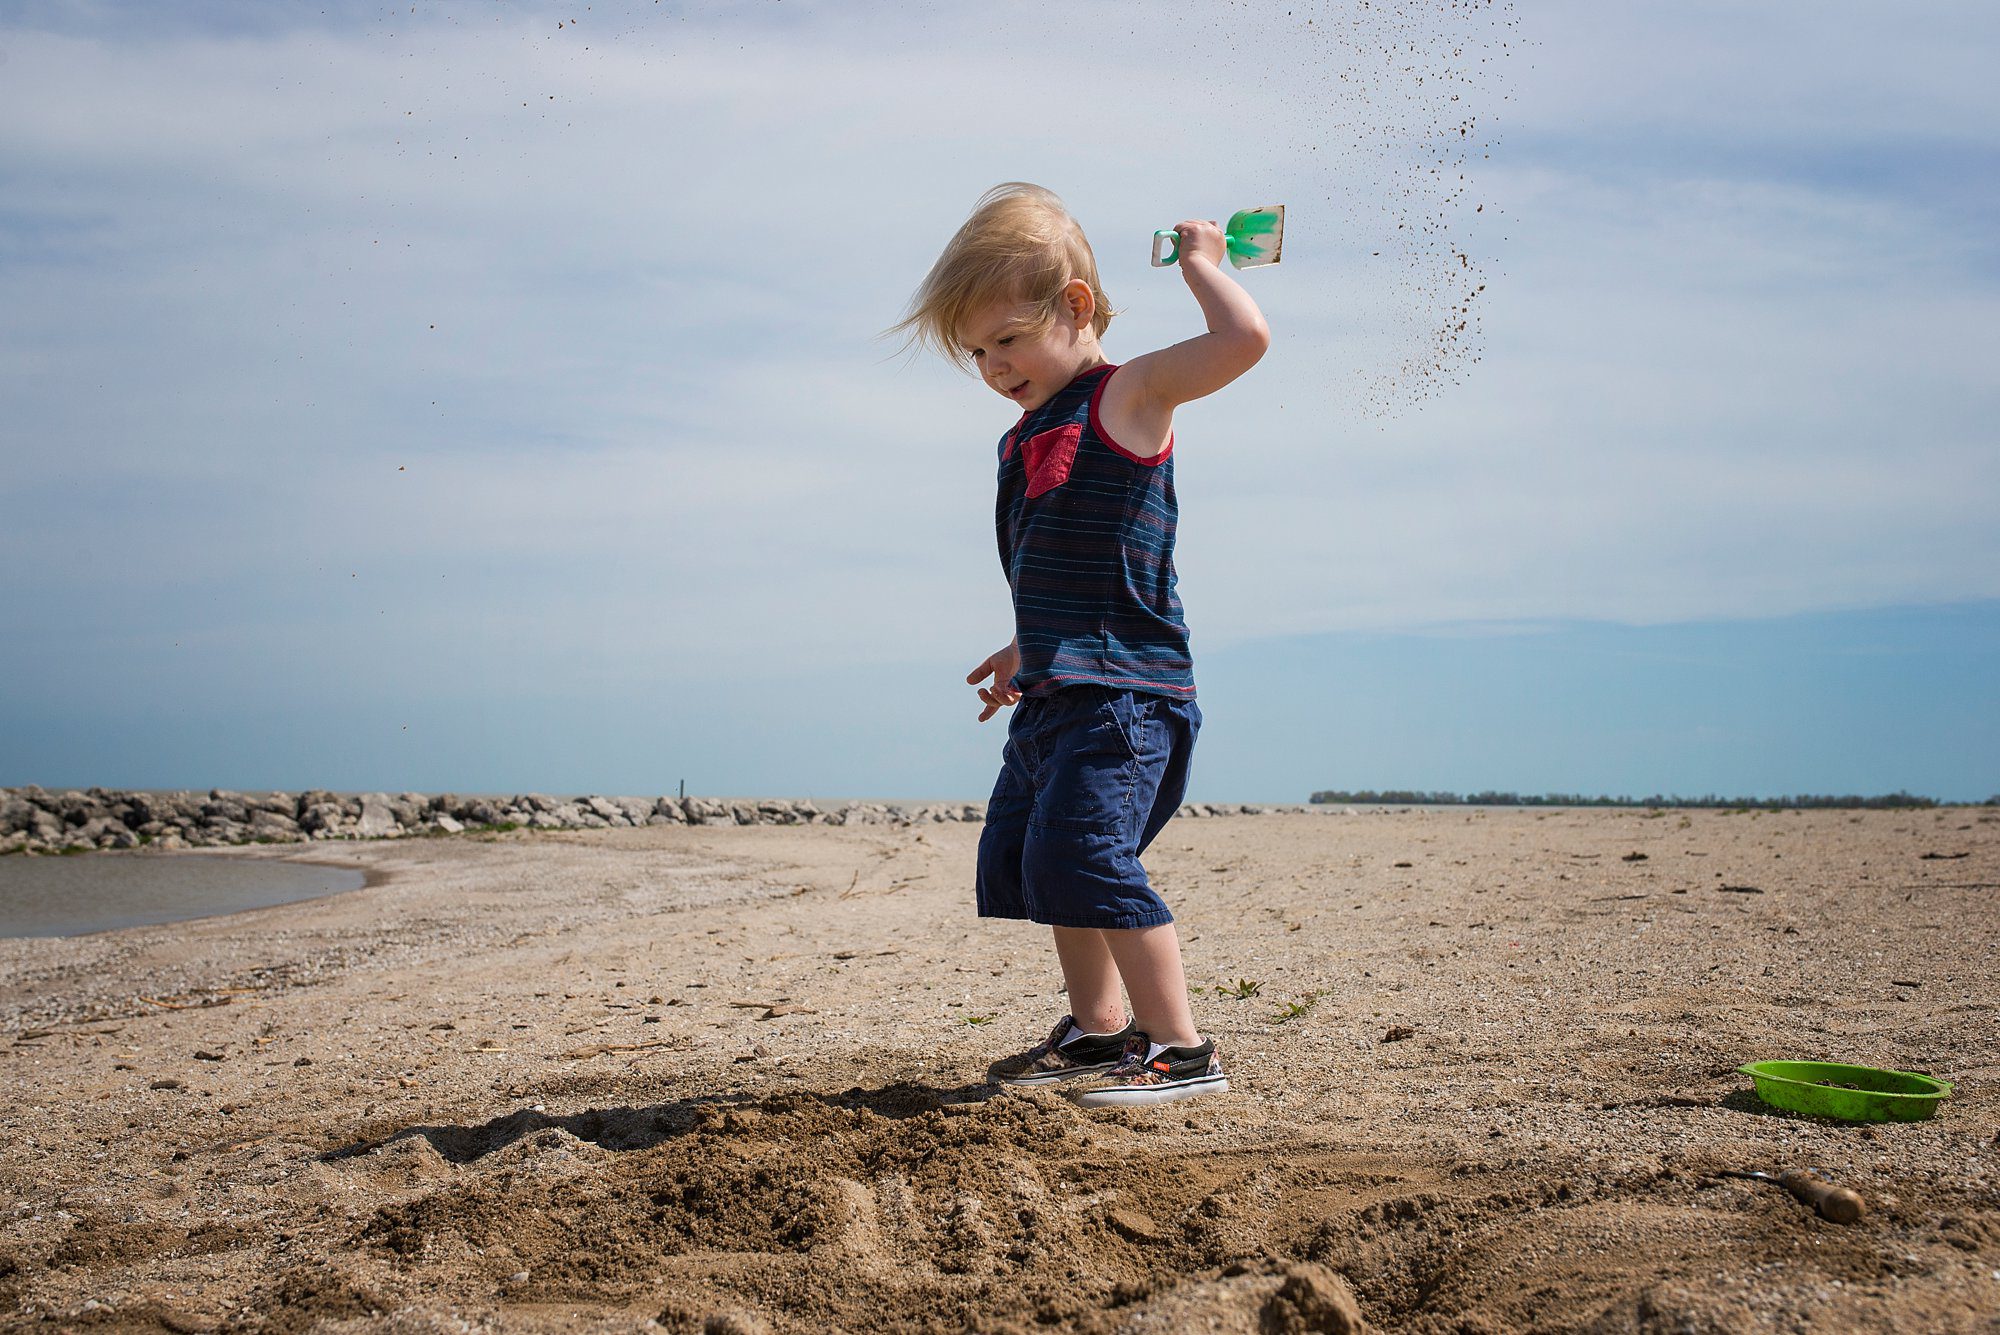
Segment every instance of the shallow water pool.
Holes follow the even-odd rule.
[[[0,856],[0,937],[68,936],[132,926],[173,922],[304,900],[361,888],[366,878],[358,869],[260,858],[136,853],[94,853],[68,856]]]

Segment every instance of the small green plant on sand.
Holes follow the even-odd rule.
[[[964,1024],[971,1026],[982,1026],[997,1018],[997,1014],[987,1014],[985,1015],[968,1015],[961,1017]]]
[[[1281,1024],[1300,1018],[1307,1014],[1325,993],[1318,991],[1307,993],[1300,1001],[1284,1003],[1272,1018],[1273,1022]]]
[[[1215,995],[1240,1000],[1248,999],[1259,994],[1263,985],[1261,981],[1239,979],[1234,984],[1218,985],[1213,988]]]

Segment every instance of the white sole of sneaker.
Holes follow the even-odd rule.
[[[1206,1094],[1227,1092],[1229,1088],[1226,1076],[1217,1075],[1167,1085],[1143,1086],[1120,1089],[1086,1091],[1071,1096],[1080,1106],[1091,1107],[1120,1106],[1144,1106],[1168,1103]]]
[[[1101,1074],[1116,1068],[1116,1061],[1100,1065],[1080,1067],[1069,1071],[1044,1073],[1026,1077],[1008,1077],[990,1078],[991,1082],[1008,1087],[1037,1087],[1060,1083],[1085,1076]]]

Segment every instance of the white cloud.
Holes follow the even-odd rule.
[[[1615,144],[1744,137],[1923,135],[1990,148],[1991,97],[1961,78],[1965,43],[1851,13],[1852,27],[1715,8],[1709,25],[1588,9],[1523,11],[1534,42],[1455,85],[1504,138],[1467,170],[1488,213],[1448,217],[1489,268],[1483,360],[1418,408],[1371,416],[1367,386],[1425,348],[1442,288],[1425,252],[1396,248],[1395,221],[1436,216],[1439,195],[1398,204],[1435,103],[1370,27],[1311,34],[1264,13],[1220,33],[1177,11],[1065,6],[1076,53],[992,31],[992,11],[817,6],[798,22],[721,6],[663,25],[629,5],[559,35],[536,15],[228,36],[5,35],[8,211],[0,236],[0,382],[15,405],[0,555],[61,596],[31,613],[53,635],[167,606],[193,625],[214,615],[188,591],[223,589],[238,607],[301,605],[368,653],[393,619],[407,661],[442,661],[519,638],[520,617],[476,609],[524,593],[536,603],[531,662],[589,644],[594,662],[841,663],[982,652],[1006,616],[989,527],[990,447],[1008,411],[938,366],[901,366],[875,340],[976,193],[1011,175],[1057,184],[1093,230],[1121,318],[1114,356],[1190,334],[1197,317],[1177,279],[1141,260],[1150,231],[1180,214],[1284,199],[1293,209],[1288,263],[1247,277],[1280,337],[1264,367],[1180,422],[1186,590],[1204,644],[1296,631],[1518,617],[1651,621],[2000,594],[1990,377],[1977,360],[1995,303],[1979,240],[1938,211],[1829,180],[1765,180],[1619,159]],[[372,579],[382,607],[350,606],[314,580]],[[1866,72],[1870,111],[1841,109],[1829,90]],[[1509,154],[1589,128],[1560,161]],[[1330,30],[1357,11],[1306,5]]]
[[[1979,0],[1947,0],[1914,8],[1858,3],[1745,5],[1719,0],[1661,6],[1608,6],[1584,0],[1545,0],[1520,7],[1527,46],[1519,52],[1532,71],[1516,78],[1517,94],[1506,113],[1509,133],[1620,137],[1645,152],[1662,140],[1708,139],[1715,142],[1791,142],[1835,149],[1841,144],[1870,144],[1908,136],[1988,145],[1993,98],[1986,69],[1996,32],[1996,11]]]

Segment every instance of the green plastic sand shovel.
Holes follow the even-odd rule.
[[[1280,262],[1285,208],[1282,204],[1237,211],[1230,219],[1225,229],[1227,255],[1234,267],[1243,268],[1272,264]],[[1154,232],[1152,262],[1156,268],[1171,265],[1179,260],[1179,237],[1177,231],[1166,229]]]

